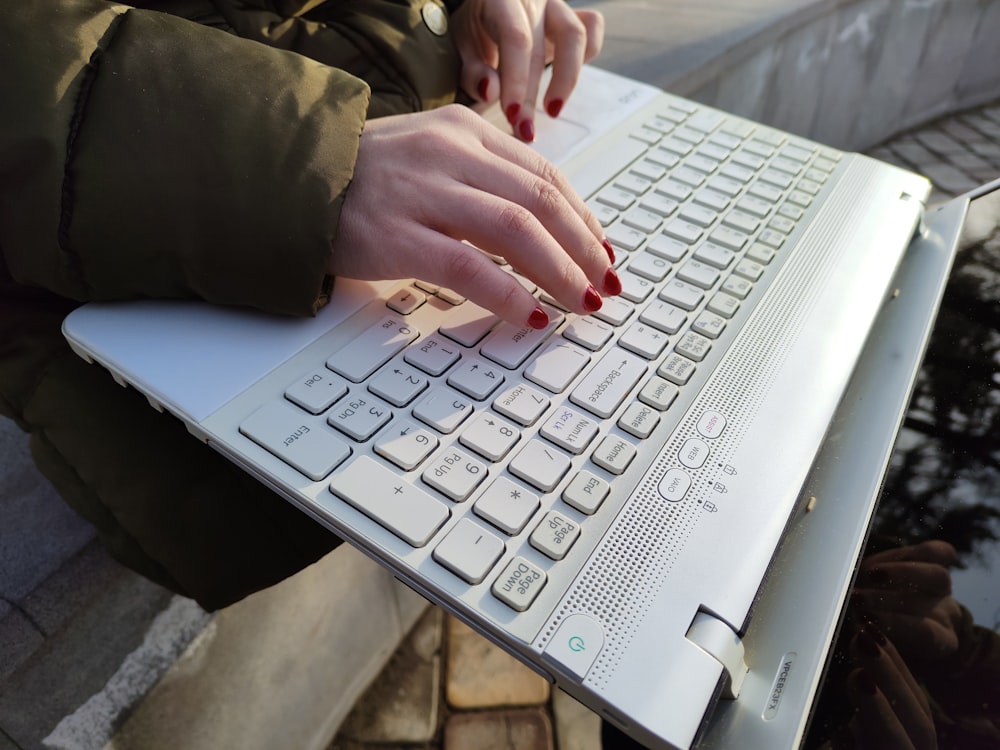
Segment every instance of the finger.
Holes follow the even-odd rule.
[[[475,101],[486,103],[491,103],[498,98],[500,90],[499,76],[496,70],[487,64],[477,59],[473,62],[463,63],[461,78],[462,89]]]
[[[527,143],[533,141],[535,136],[535,111],[540,81],[545,63],[545,47],[544,12],[536,7],[534,3],[519,6],[523,12],[519,15],[517,25],[498,30],[494,37],[500,50],[499,70],[501,90],[501,100],[504,110],[516,136]]]
[[[927,741],[934,738],[933,722],[931,718],[928,699],[909,669],[888,640],[883,637],[879,639],[876,633],[868,631],[858,635],[856,650],[860,664],[876,685],[894,713],[909,740],[918,748],[932,747]]]
[[[497,100],[500,94],[500,81],[497,66],[499,62],[499,53],[496,45],[488,35],[471,30],[456,37],[456,48],[462,61],[461,74],[461,86],[468,95],[479,102],[490,103]]]
[[[467,198],[463,207],[454,206],[442,219],[441,232],[454,235],[464,231],[464,238],[486,252],[502,256],[523,275],[545,289],[567,309],[582,314],[594,312],[601,307],[601,298],[596,286],[572,256],[561,246],[533,212],[520,203],[483,191],[473,199]],[[609,265],[605,257],[604,266]]]
[[[884,550],[869,557],[862,561],[862,568],[870,564],[891,561],[916,561],[936,563],[948,567],[955,565],[959,562],[957,551],[951,544],[942,540],[928,540],[918,544]]]
[[[514,140],[504,136],[497,129],[483,122],[482,143],[491,153],[525,170],[554,185],[568,202],[576,214],[587,226],[592,235],[602,244],[606,243],[605,231],[599,221],[562,173],[554,165],[532,149]],[[611,253],[609,244],[605,250]]]
[[[908,561],[904,562],[892,562],[869,566],[859,573],[857,585],[863,588],[886,589],[896,589],[909,592],[917,592],[932,596],[948,596],[951,592],[951,576],[946,568],[936,563]]]
[[[552,117],[557,117],[563,106],[575,87],[583,64],[587,45],[587,29],[574,12],[562,2],[554,2],[547,5],[545,23],[545,37],[554,50],[551,79],[545,95],[544,104],[545,111]]]
[[[595,10],[582,9],[576,11],[577,16],[586,29],[586,46],[584,56],[584,62],[589,62],[598,55],[603,46],[605,25],[603,15]]]
[[[856,713],[852,726],[854,737],[859,747],[883,750],[915,750],[913,743],[886,698],[873,678],[865,669],[859,668],[848,674],[847,687],[848,698],[855,707]]]
[[[869,671],[880,685],[884,683],[882,677],[898,680],[912,698],[916,700],[924,710],[930,710],[927,698],[894,644],[876,627],[869,625],[857,633],[849,646],[850,650],[856,661]],[[892,703],[893,695],[886,690],[886,694]]]
[[[535,42],[535,30],[526,8],[519,2],[497,2],[490,6],[491,12],[484,17],[484,29],[497,47],[498,55],[497,69],[499,76],[501,107],[515,134],[520,137],[519,129],[526,107],[530,69],[530,58]]]
[[[547,257],[536,255],[541,250],[550,256],[568,256],[600,294],[614,295],[620,292],[620,283],[612,265],[612,255],[604,244],[602,229],[556,169],[546,162],[535,166],[537,171],[518,168],[498,158],[498,169],[465,175],[470,185],[501,198],[528,212],[534,221],[529,222],[516,214],[510,206],[502,207],[512,221],[517,222],[527,230],[541,231],[542,235],[526,236],[527,242],[511,236],[507,250],[499,250],[496,244],[504,235],[473,240],[479,247],[500,255],[562,302],[566,301],[563,295],[574,294],[562,276],[545,277],[553,268],[542,269],[541,264]],[[484,213],[476,207],[478,221],[470,222],[481,230]],[[579,304],[570,296],[571,309],[579,311]],[[564,293],[557,293],[561,285]]]
[[[425,227],[414,239],[421,246],[416,256],[421,258],[420,278],[448,288],[487,310],[491,311],[512,324],[540,329],[545,328],[550,322],[548,313],[520,282],[477,248]]]

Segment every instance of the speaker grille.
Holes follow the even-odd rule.
[[[578,612],[592,616],[604,625],[605,645],[587,677],[588,684],[603,689],[663,585],[696,524],[705,512],[702,507],[717,481],[724,479],[726,462],[739,445],[791,349],[801,334],[802,326],[843,246],[843,228],[856,226],[876,188],[868,162],[861,161],[845,172],[824,206],[801,236],[794,255],[790,256],[713,375],[678,426],[539,637],[539,646],[545,646],[565,617]],[[698,418],[710,409],[727,415],[728,428],[712,444],[711,460],[699,470],[688,471],[693,483],[684,501],[675,504],[662,500],[657,488],[667,469],[680,466],[676,458],[683,443],[696,433]]]

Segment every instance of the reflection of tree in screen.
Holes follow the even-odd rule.
[[[934,333],[892,462],[876,520],[873,542],[881,539],[890,544],[912,544],[928,539],[944,539],[952,543],[966,562],[983,550],[983,545],[1000,539],[1000,232],[994,231],[991,237],[959,252]]]

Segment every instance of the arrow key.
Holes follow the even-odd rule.
[[[483,412],[478,415],[460,435],[460,442],[482,456],[493,462],[500,461],[520,438],[520,430],[510,423],[489,412]]]
[[[408,471],[416,467],[425,460],[430,453],[438,446],[439,440],[433,433],[408,420],[399,420],[383,433],[374,445],[374,451],[401,468]]]

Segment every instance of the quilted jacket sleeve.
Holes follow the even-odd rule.
[[[352,47],[356,72],[299,55],[296,43],[283,49],[168,14],[90,0],[39,0],[14,4],[0,15],[0,91],[7,112],[0,126],[0,248],[12,277],[21,284],[38,286],[74,300],[193,297],[290,314],[309,314],[322,298],[326,281],[323,271],[345,191],[349,184],[371,93],[357,46]],[[385,71],[372,79],[382,86],[394,76]],[[232,18],[242,24],[253,24],[254,14]]]

